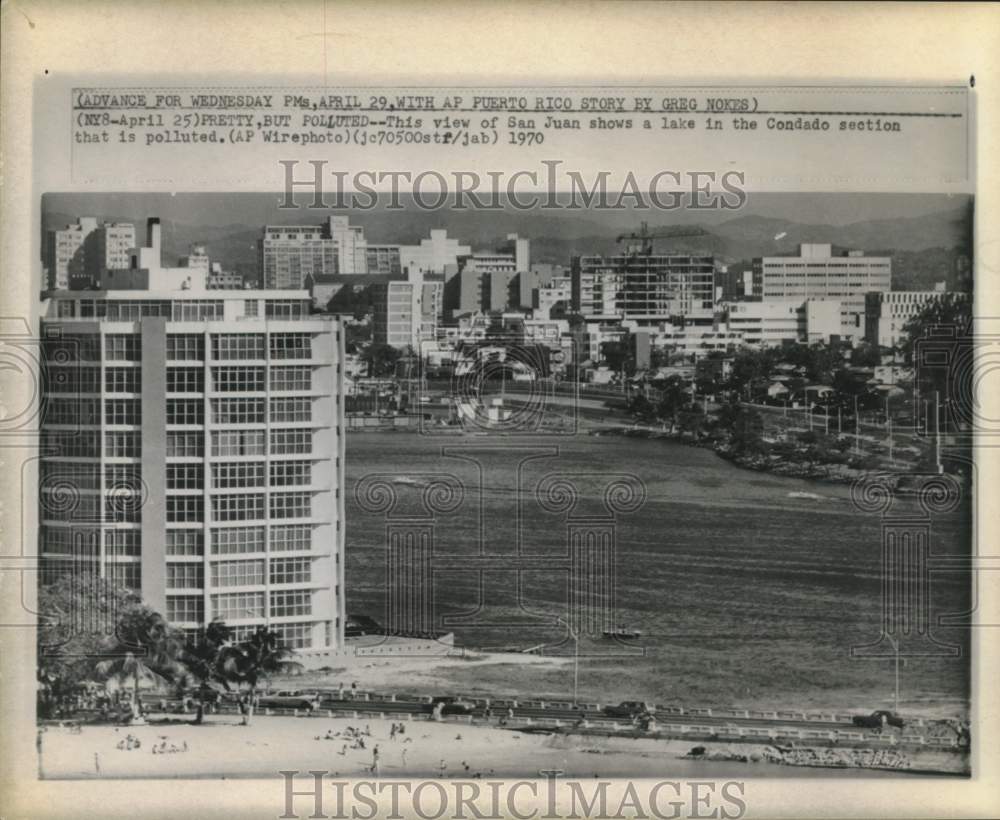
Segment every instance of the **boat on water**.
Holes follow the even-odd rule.
[[[620,626],[612,629],[607,629],[603,631],[603,637],[611,639],[619,639],[632,640],[637,639],[642,636],[642,632],[637,629],[629,628],[625,626]]]

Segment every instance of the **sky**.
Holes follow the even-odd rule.
[[[641,217],[626,211],[548,211],[549,216],[577,216],[615,228],[634,225],[638,218],[646,218],[653,224],[715,224],[744,216],[758,216],[785,219],[806,224],[824,224],[838,226],[877,219],[914,217],[956,209],[969,200],[967,196],[938,194],[797,193],[749,193],[746,207],[738,211],[707,211],[643,212]],[[256,227],[266,224],[319,223],[330,211],[302,209],[285,211],[278,208],[279,193],[51,193],[43,196],[42,212],[109,217],[127,217],[137,222],[152,216],[179,223],[207,226],[247,225]]]

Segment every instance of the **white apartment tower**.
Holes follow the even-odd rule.
[[[242,639],[260,624],[276,629],[307,665],[320,665],[342,644],[344,620],[344,462],[342,370],[343,342],[338,319],[312,315],[305,291],[241,291],[229,293],[188,288],[183,290],[120,290],[55,293],[45,302],[41,329],[46,358],[40,478],[40,550],[43,584],[67,573],[93,572],[139,592],[146,603],[187,631],[221,617]]]
[[[834,257],[830,244],[802,244],[798,256],[762,257],[753,260],[753,296],[767,302],[777,300],[800,299],[835,299],[841,302],[841,330],[843,336],[859,339],[865,335],[866,294],[875,291],[887,291],[891,289],[891,259],[887,257],[867,257],[860,251],[852,251]]]

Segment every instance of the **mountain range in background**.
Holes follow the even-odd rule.
[[[416,209],[348,212],[352,224],[361,225],[370,243],[416,244],[434,228],[446,227],[449,235],[477,250],[491,248],[511,232],[531,239],[531,261],[568,265],[571,255],[611,254],[623,247],[615,241],[620,233],[638,230],[640,221],[647,220],[651,231],[671,225],[696,225],[708,232],[703,236],[657,241],[656,248],[711,254],[724,264],[746,266],[753,257],[797,254],[799,243],[830,243],[836,250],[859,249],[870,255],[893,256],[893,289],[930,289],[937,281],[946,281],[951,289],[968,289],[968,260],[971,256],[972,199],[967,197],[962,205],[927,214],[871,219],[843,224],[808,224],[785,218],[752,214],[719,221],[699,222],[691,218],[705,215],[688,211],[676,218],[662,213],[635,213],[631,225],[627,215],[615,214],[613,219],[534,211],[447,211],[421,211]],[[204,218],[196,224],[161,216],[164,264],[172,264],[194,244],[203,244],[211,258],[226,268],[253,277],[257,264],[257,245],[263,223],[208,224]],[[134,222],[140,241],[145,235],[145,219],[157,213],[130,208],[130,212],[86,210],[71,212],[46,208],[46,204],[62,205],[58,198],[77,195],[47,195],[43,202],[42,231],[60,228],[86,214],[103,220]],[[276,211],[262,216],[268,224],[318,224],[335,211]]]

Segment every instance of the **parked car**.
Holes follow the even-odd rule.
[[[473,702],[463,698],[454,696],[437,696],[432,699],[429,709],[433,712],[438,705],[442,703],[442,714],[457,714],[466,715],[473,714],[476,708]]]
[[[311,712],[319,707],[319,698],[317,693],[295,690],[283,690],[261,696],[258,700],[258,708],[265,708],[303,709]]]
[[[654,714],[654,709],[648,706],[645,702],[637,701],[624,701],[617,705],[613,705],[605,706],[603,710],[604,714],[609,717],[614,717],[633,718],[638,716]]]
[[[853,725],[863,728],[880,730],[889,726],[901,729],[905,726],[903,719],[891,711],[885,710],[877,710],[868,715],[859,715],[852,718]]]

